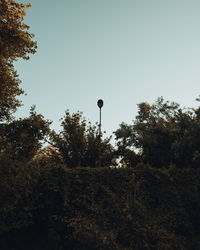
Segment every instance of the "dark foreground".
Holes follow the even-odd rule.
[[[6,168],[1,167],[0,200],[0,250],[31,250],[102,249],[137,249],[162,249],[182,249],[195,250],[200,248],[200,170],[190,169],[178,169],[158,170],[143,166],[133,169],[106,169],[78,168],[71,170],[62,166],[32,167],[25,169],[15,166],[6,166]]]

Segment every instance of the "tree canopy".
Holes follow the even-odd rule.
[[[200,108],[192,109],[182,109],[177,103],[166,101],[161,97],[152,105],[145,102],[139,104],[138,106],[139,110],[135,120],[134,119],[133,125],[129,125],[122,123],[119,128],[115,133],[118,143],[118,147],[123,149],[124,151],[132,148],[133,153],[135,149],[140,159],[140,161],[150,164],[151,166],[160,168],[169,166],[171,164],[175,164],[176,166],[181,168],[186,167],[198,167],[200,162],[200,120]]]
[[[1,71],[0,78],[0,121],[7,120],[11,118],[11,114],[20,106],[20,101],[16,98],[24,92],[20,87],[20,81],[18,77],[17,73],[14,68],[13,64],[17,59],[22,58],[26,60],[29,59],[28,54],[32,54],[36,52],[36,42],[32,41],[33,35],[28,30],[29,26],[23,23],[26,8],[30,7],[30,5],[20,4],[13,0],[7,0],[5,1],[0,1],[0,73]]]
[[[103,138],[100,140],[98,127],[86,121],[83,117],[81,112],[71,114],[67,110],[62,120],[62,130],[59,134],[55,132],[51,132],[51,139],[52,143],[58,150],[62,156],[63,162],[69,167],[86,166],[90,166],[95,167],[99,166],[99,151],[101,146],[101,166],[111,166],[113,163],[114,149],[110,142],[110,138]]]

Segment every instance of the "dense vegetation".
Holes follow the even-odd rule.
[[[60,166],[33,166],[28,169],[20,168],[20,166],[7,165],[0,169],[6,179],[1,184],[0,241],[1,249],[54,249],[183,249],[196,249],[200,248],[199,235],[200,231],[199,222],[200,217],[199,196],[200,174],[199,170],[178,169],[174,168],[163,171],[140,165],[135,169],[80,168],[70,169]]]
[[[72,114],[67,110],[61,122],[62,129],[59,133],[51,130],[49,126],[50,122],[31,108],[29,117],[22,119],[14,119],[14,113],[20,105],[17,97],[24,92],[20,87],[20,82],[13,66],[13,62],[19,58],[28,59],[28,53],[35,53],[36,43],[32,41],[33,35],[28,32],[28,26],[23,23],[25,9],[29,6],[18,3],[12,0],[0,1],[0,181],[0,250],[24,250],[107,249],[180,249],[191,250],[200,249],[200,108],[183,109],[176,103],[166,101],[162,98],[158,98],[154,104],[142,103],[138,105],[138,114],[131,125],[123,123],[115,133],[116,145],[111,145],[110,138],[99,139],[98,126],[88,123],[80,112]],[[101,148],[101,166],[99,166],[99,148]]]

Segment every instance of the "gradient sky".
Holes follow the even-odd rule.
[[[179,102],[182,106],[194,107],[198,104],[195,99],[200,93],[200,0],[61,0],[57,1],[49,0],[20,0],[24,3],[32,2],[32,8],[28,9],[25,21],[30,27],[30,31],[35,34],[35,39],[38,43],[38,53],[32,56],[30,61],[20,61],[16,63],[16,68],[22,81],[22,87],[28,95],[21,98],[24,104],[16,114],[22,117],[28,115],[30,106],[35,104],[37,111],[53,122],[52,128],[59,130],[59,120],[64,114],[68,108],[71,112],[82,111],[85,117],[93,123],[99,120],[99,112],[96,103],[99,98],[104,99],[104,106],[102,110],[102,118],[103,128],[109,135],[118,128],[122,121],[130,124],[137,113],[137,104],[144,101],[152,103],[161,95],[167,100]]]

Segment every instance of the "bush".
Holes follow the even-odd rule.
[[[1,203],[0,238],[0,249],[8,250],[15,249],[43,250],[85,249],[194,249],[199,233],[199,173],[189,169],[184,171],[175,169],[163,170],[153,169],[144,165],[134,169],[79,168],[69,169],[62,165],[58,166],[49,164],[45,166],[30,166],[25,169],[12,165],[5,171],[5,168],[0,167],[1,177],[5,179],[1,184],[1,200],[6,202]]]

